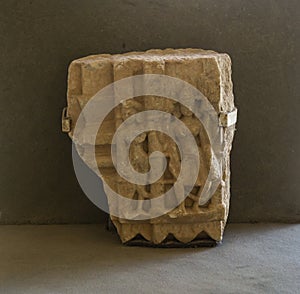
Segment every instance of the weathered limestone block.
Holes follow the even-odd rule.
[[[118,126],[133,114],[147,110],[160,110],[170,113],[182,121],[189,129],[195,138],[198,146],[200,159],[200,170],[196,183],[184,202],[164,215],[153,219],[135,221],[111,216],[113,222],[123,243],[136,244],[146,244],[162,246],[176,244],[209,245],[208,241],[212,240],[217,242],[221,241],[229,210],[230,190],[230,154],[235,127],[233,122],[231,126],[222,125],[224,141],[222,165],[223,169],[222,180],[212,198],[205,204],[199,205],[199,196],[208,176],[212,159],[210,142],[203,126],[190,110],[174,100],[155,96],[135,98],[122,103],[109,114],[101,126],[97,135],[95,151],[98,168],[107,184],[115,191],[125,197],[136,199],[150,199],[162,195],[175,183],[179,173],[181,161],[178,148],[171,138],[164,134],[156,131],[149,131],[142,134],[135,139],[131,145],[129,157],[132,165],[136,171],[143,173],[149,171],[149,164],[148,155],[155,151],[162,151],[167,158],[167,168],[163,176],[156,182],[150,185],[144,186],[129,183],[117,173],[112,161],[110,153],[112,138]],[[200,49],[168,49],[164,50],[151,50],[144,52],[134,52],[117,55],[102,54],[90,56],[73,61],[69,69],[67,102],[68,100],[67,116],[71,118],[70,137],[72,138],[75,125],[81,110],[93,95],[112,82],[131,76],[143,74],[161,74],[182,79],[201,91],[208,99],[218,114],[225,115],[235,110],[231,77],[231,62],[228,55]],[[88,165],[90,154],[86,147],[84,157]],[[85,144],[91,144],[91,140],[87,136]],[[147,206],[144,213],[147,214]]]

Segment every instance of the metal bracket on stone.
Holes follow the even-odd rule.
[[[219,125],[223,127],[229,127],[235,124],[237,120],[237,109],[236,107],[233,111],[226,113],[225,112],[221,113],[220,112],[219,119]]]
[[[65,107],[64,109],[63,107],[62,116],[62,132],[69,133],[71,130],[71,118],[67,116],[67,107]]]

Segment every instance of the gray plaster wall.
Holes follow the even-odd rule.
[[[180,0],[127,0],[43,1],[31,0],[15,1],[7,0],[0,3],[0,115],[0,199],[1,223],[87,223],[104,221],[105,214],[91,204],[79,187],[73,171],[71,157],[71,140],[60,131],[61,110],[66,104],[66,87],[67,67],[72,60],[86,55],[98,53],[117,53],[135,50],[172,47],[176,48],[193,47],[216,50],[229,53],[233,62],[233,78],[236,103],[239,109],[239,118],[232,156],[232,196],[230,220],[234,222],[279,221],[295,222],[300,220],[300,187],[299,182],[300,160],[300,115],[299,84],[299,2],[292,0],[212,1]]]

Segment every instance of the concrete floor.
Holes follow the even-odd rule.
[[[227,228],[223,244],[215,248],[181,249],[163,249],[128,247],[122,246],[119,242],[117,236],[105,231],[102,225],[0,226],[0,293],[81,293],[216,293],[300,293],[300,225],[276,224],[230,224]]]

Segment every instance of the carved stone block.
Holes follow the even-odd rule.
[[[148,131],[141,134],[132,142],[129,153],[130,163],[137,172],[142,173],[149,171],[149,154],[155,151],[161,151],[167,157],[167,167],[162,177],[157,181],[149,185],[139,185],[128,182],[118,174],[112,162],[111,153],[112,138],[117,128],[128,118],[134,114],[148,110],[160,110],[171,114],[184,123],[193,135],[198,146],[200,161],[200,170],[196,181],[190,192],[183,202],[163,215],[153,218],[142,220],[129,219],[110,216],[123,243],[152,245],[157,246],[190,245],[209,245],[208,240],[219,242],[222,238],[229,211],[230,189],[230,154],[235,127],[236,110],[234,104],[231,76],[231,62],[228,55],[200,49],[168,49],[164,50],[151,50],[144,52],[134,52],[116,55],[103,54],[90,56],[73,61],[69,68],[67,102],[68,100],[67,116],[70,121],[69,134],[72,139],[76,122],[82,110],[86,104],[97,92],[113,82],[136,75],[147,74],[159,74],[177,78],[188,83],[203,93],[220,117],[220,126],[223,144],[222,157],[222,179],[212,197],[205,204],[198,201],[213,162],[210,141],[203,125],[190,109],[178,102],[168,98],[157,96],[140,96],[121,103],[106,117],[100,128],[96,138],[95,155],[100,173],[107,184],[115,191],[125,197],[133,199],[152,199],[161,195],[173,186],[180,171],[181,159],[179,151],[175,143],[170,137],[163,133],[155,131]],[[83,158],[88,164],[90,156],[89,149],[85,148]],[[87,136],[85,144],[92,144]],[[149,208],[143,207],[146,215]],[[69,125],[64,121],[65,128]]]

